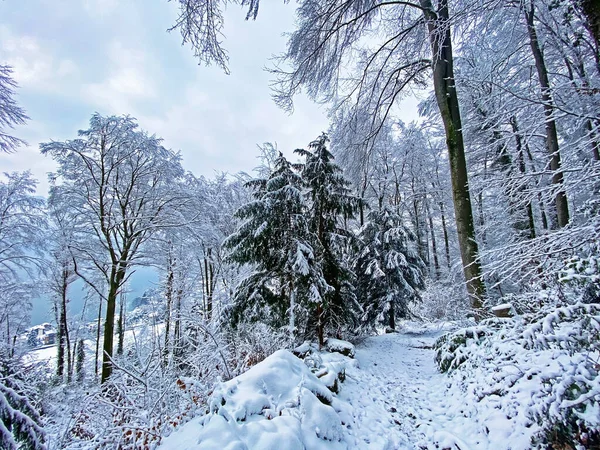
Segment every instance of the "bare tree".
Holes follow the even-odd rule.
[[[0,180],[0,336],[12,354],[12,347],[17,335],[27,325],[29,309],[28,301],[32,294],[31,280],[37,276],[40,267],[43,231],[46,225],[43,208],[45,201],[35,195],[36,182],[28,172],[5,174],[4,180]]]
[[[103,359],[101,381],[105,382],[112,374],[112,364],[115,314],[118,296],[132,272],[132,267],[143,262],[142,246],[156,230],[169,225],[170,212],[178,197],[177,180],[183,176],[179,155],[164,148],[160,139],[138,129],[135,120],[127,116],[119,117],[105,117],[95,114],[90,121],[90,129],[79,132],[79,138],[71,141],[43,143],[40,147],[43,154],[50,154],[59,165],[58,172],[54,175],[50,195],[50,202],[69,209],[71,222],[76,229],[76,242],[73,246],[79,256],[75,261],[75,270],[106,303],[103,345]],[[97,283],[89,273],[101,274],[102,285]]]
[[[0,64],[0,152],[5,152],[9,153],[15,151],[16,148],[25,143],[24,141],[11,135],[7,134],[6,129],[13,129],[15,125],[20,125],[25,123],[28,118],[23,108],[18,105],[14,99],[14,92],[17,85],[12,76],[12,67]]]

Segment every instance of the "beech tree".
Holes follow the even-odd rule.
[[[51,227],[48,239],[51,243],[48,249],[49,256],[46,271],[47,275],[48,289],[52,296],[57,326],[57,355],[56,374],[61,380],[65,372],[65,356],[67,381],[71,381],[74,361],[74,341],[72,346],[68,319],[69,287],[76,279],[75,269],[71,249],[73,242],[73,232],[67,221],[69,214],[52,207],[49,212]]]
[[[106,303],[101,381],[105,382],[112,373],[113,339],[115,314],[118,295],[131,274],[134,266],[143,262],[142,247],[155,231],[165,226],[173,225],[171,210],[179,200],[178,190],[173,188],[183,175],[179,155],[163,147],[160,139],[139,129],[134,119],[127,116],[107,117],[95,113],[90,120],[90,128],[79,132],[79,138],[70,141],[42,143],[40,147],[43,154],[51,156],[59,165],[57,173],[51,175],[50,203],[60,205],[69,212],[69,221],[76,231],[75,242],[72,246],[79,259],[75,259],[75,270]],[[89,274],[95,272],[104,281],[101,285]]]

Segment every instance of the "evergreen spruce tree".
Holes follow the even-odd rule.
[[[250,265],[254,270],[236,289],[232,311],[232,322],[236,324],[242,320],[263,321],[277,327],[288,325],[293,338],[295,329],[306,330],[307,318],[324,305],[326,294],[332,289],[325,280],[313,246],[317,240],[312,236],[306,216],[306,206],[302,193],[301,178],[281,153],[274,163],[274,169],[268,179],[253,180],[247,184],[255,189],[254,200],[239,209],[235,214],[242,222],[237,231],[226,240],[224,245],[229,251],[229,259],[241,265]]]
[[[304,183],[308,205],[307,215],[311,232],[318,242],[313,247],[321,251],[317,257],[321,262],[322,269],[325,280],[333,289],[328,294],[325,308],[317,308],[316,315],[312,319],[316,324],[320,344],[322,344],[326,330],[337,331],[356,326],[359,308],[354,292],[354,274],[348,266],[347,250],[352,234],[347,231],[345,225],[358,209],[361,200],[351,195],[350,182],[345,179],[341,169],[334,161],[334,157],[327,148],[328,135],[324,133],[309,145],[309,149],[296,149],[296,153],[305,158],[305,163],[298,166]]]
[[[416,251],[415,235],[403,225],[401,216],[390,208],[370,212],[367,222],[360,231],[360,247],[355,266],[357,277],[357,293],[363,308],[362,323],[363,328],[372,329],[380,323],[395,331],[396,319],[407,317],[409,303],[419,298],[418,290],[424,288],[423,274],[426,266]]]

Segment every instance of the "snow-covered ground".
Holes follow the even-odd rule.
[[[269,414],[260,413],[262,406],[254,411],[256,417],[236,421],[228,409],[228,404],[239,406],[238,391],[249,387],[272,386],[275,380],[279,380],[279,387],[284,388],[286,382],[296,383],[299,375],[303,384],[315,386],[315,378],[310,373],[295,369],[291,355],[278,353],[240,377],[223,384],[215,390],[220,396],[211,416],[194,419],[166,439],[161,449],[200,450],[219,443],[220,448],[251,449],[263,448],[258,443],[258,435],[248,431],[262,428],[269,436],[269,443],[275,442],[280,450],[302,448],[391,449],[488,449],[511,448],[511,443],[495,441],[493,432],[480,423],[455,389],[450,386],[448,377],[438,372],[431,347],[442,331],[433,330],[414,330],[408,332],[371,337],[356,348],[356,363],[347,365],[346,378],[331,406],[312,410],[325,414],[321,419],[323,429],[316,429],[317,437],[336,416],[344,432],[334,439],[314,442],[315,434],[306,430],[319,423],[320,417],[309,417],[310,410],[287,400],[287,406],[298,410],[283,412],[299,419],[292,425],[281,417],[273,417],[271,408],[284,409],[279,399],[297,397],[302,400],[297,394],[280,392],[275,399],[270,391],[262,393],[271,399],[265,407]],[[526,447],[527,443],[515,443],[517,448]],[[313,440],[311,445],[305,441],[307,435]],[[254,398],[246,392],[243,398]],[[264,425],[251,425],[257,420]],[[247,385],[246,379],[253,380],[251,385]],[[294,439],[289,439],[292,427]]]

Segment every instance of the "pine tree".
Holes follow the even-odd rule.
[[[423,274],[425,269],[425,264],[418,255],[416,248],[415,237],[411,231],[403,225],[401,216],[389,208],[370,212],[367,222],[360,232],[360,248],[355,266],[357,277],[357,293],[363,308],[362,324],[365,329],[375,328],[379,324],[387,325],[391,330],[395,330],[396,318],[407,317],[409,303],[419,298],[418,290],[424,288]]]
[[[340,330],[356,324],[357,313],[359,309],[354,292],[354,274],[348,266],[345,256],[352,234],[346,230],[345,225],[358,209],[360,205],[360,199],[351,195],[350,182],[344,178],[342,170],[334,161],[334,157],[327,147],[329,140],[328,135],[324,133],[309,144],[309,150],[298,149],[294,152],[305,158],[305,163],[298,166],[305,186],[308,205],[308,219],[311,232],[318,241],[314,247],[321,250],[318,258],[321,262],[325,282],[333,288],[327,296],[327,309],[317,308],[316,315],[313,319],[316,324],[320,343],[323,344],[325,329]]]
[[[326,282],[316,257],[318,253],[313,246],[317,241],[310,231],[306,215],[306,206],[302,193],[301,178],[281,153],[274,163],[274,169],[268,179],[253,180],[247,184],[255,189],[255,200],[241,207],[235,216],[243,221],[236,232],[225,241],[224,245],[229,251],[229,259],[237,264],[253,266],[253,271],[236,289],[232,311],[232,320],[234,324],[243,318],[253,321],[264,321],[276,327],[284,326],[287,321],[292,338],[296,329],[306,329],[307,318],[318,308],[325,308],[326,295],[332,288]]]

